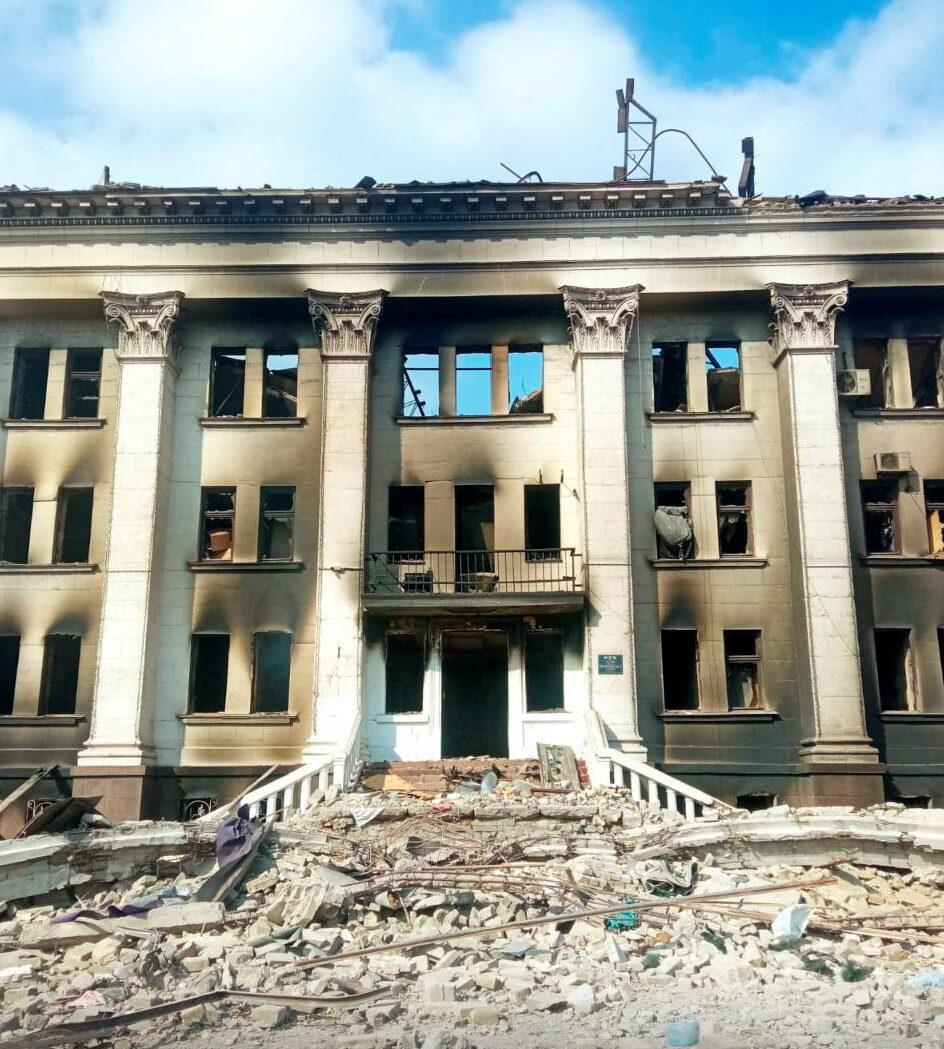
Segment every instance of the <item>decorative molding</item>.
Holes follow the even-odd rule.
[[[224,417],[200,417],[199,422],[201,427],[214,429],[218,428],[222,429],[259,428],[266,429],[297,428],[307,424],[307,418],[303,416],[283,417]]]
[[[181,713],[176,716],[183,724],[192,726],[199,725],[241,725],[259,727],[270,725],[285,725],[292,724],[298,720],[298,715],[295,711],[273,712],[232,713],[223,711],[216,713]]]
[[[176,364],[178,350],[177,323],[184,294],[178,291],[149,295],[136,295],[105,291],[100,293],[103,303],[106,322],[115,326],[119,337],[116,355],[119,361],[136,360],[161,360]]]
[[[309,311],[315,331],[321,338],[321,355],[323,360],[369,360],[373,349],[377,323],[387,291],[381,289],[364,293],[334,293],[307,289],[306,294]]]
[[[563,286],[559,289],[563,297],[565,312],[569,320],[574,358],[625,356],[627,341],[638,313],[640,293],[644,290],[642,284],[612,289]]]
[[[413,427],[420,426],[490,425],[494,424],[503,425],[537,424],[553,422],[555,417],[552,413],[527,413],[510,415],[491,415],[408,417],[399,416],[395,418],[395,423],[399,426]]]
[[[4,429],[19,430],[44,430],[48,431],[94,429],[103,428],[106,422],[105,418],[72,418],[68,419],[6,419],[0,420],[0,424]]]
[[[665,569],[672,570],[722,569],[761,569],[768,565],[767,559],[750,555],[731,555],[726,557],[714,558],[669,559],[662,558],[648,559],[654,569],[661,570]]]
[[[86,721],[85,715],[77,714],[20,715],[13,714],[0,716],[0,728],[35,727],[74,727]]]
[[[665,711],[657,716],[664,722],[669,723],[733,724],[739,722],[771,722],[779,720],[781,716],[778,711],[767,709],[742,709],[738,710],[708,711],[704,710],[678,711]]]
[[[662,424],[683,423],[681,424],[728,422],[728,423],[751,422],[756,418],[756,413],[752,411],[708,412],[666,412],[646,411],[645,416],[654,424]]]
[[[99,564],[90,562],[65,562],[20,564],[8,562],[0,562],[0,575],[12,575],[16,574],[33,575],[88,574],[99,572]]]
[[[835,348],[835,321],[837,313],[846,305],[851,281],[842,281],[828,284],[809,285],[769,284],[774,320],[771,325],[771,341],[775,354],[775,364],[785,353],[796,350],[819,350]]]
[[[186,564],[191,572],[296,572],[305,570],[305,563],[299,560],[287,561],[221,561],[208,560],[204,561],[190,561]]]

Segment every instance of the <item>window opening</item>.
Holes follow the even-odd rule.
[[[16,635],[0,635],[0,715],[5,716],[12,715],[14,710],[14,701],[20,645],[20,637]]]
[[[750,482],[725,482],[716,484],[719,544],[721,557],[749,554],[752,548]]]
[[[526,561],[531,562],[560,560],[560,486],[556,484],[540,485],[525,485],[524,493]]]
[[[707,394],[709,412],[732,412],[741,410],[741,357],[739,345],[706,345]]]
[[[263,382],[263,416],[267,418],[294,418],[297,414],[297,393],[299,356],[297,352],[266,351],[264,355]]]
[[[491,552],[494,548],[494,488],[489,485],[462,485],[455,488],[456,580],[458,592],[491,591],[497,589],[498,579],[494,572],[493,558]]]
[[[40,690],[39,715],[75,714],[81,642],[79,636],[68,634],[50,634],[45,638]]]
[[[25,487],[11,487],[0,490],[0,562],[12,564],[26,564],[28,560],[34,493],[34,489]]]
[[[944,558],[944,480],[924,480],[924,487],[925,504],[929,537],[929,551],[932,557]]]
[[[749,630],[724,631],[724,647],[725,653],[727,693],[729,710],[746,709],[761,709],[763,705],[761,694],[759,669],[760,661],[759,647],[760,631]]]
[[[685,343],[655,344],[652,349],[654,396],[654,411],[659,412],[687,411],[687,347]]]
[[[773,807],[778,804],[778,796],[772,793],[764,791],[757,791],[748,793],[736,795],[736,806],[749,812],[753,812],[765,810]]]
[[[49,356],[49,349],[17,349],[15,352],[9,412],[10,419],[39,420],[44,418],[48,376]]]
[[[882,710],[890,711],[914,709],[914,687],[910,640],[910,629],[875,629],[875,652],[880,704]]]
[[[89,555],[94,488],[90,487],[68,487],[60,489],[57,502],[57,513],[54,549],[54,563],[87,563]]]
[[[564,711],[564,682],[563,633],[557,630],[531,630],[525,632],[525,667],[526,707],[528,713]]]
[[[291,561],[293,557],[294,522],[295,514],[294,501],[296,488],[284,486],[263,486],[260,491],[260,514],[258,544],[260,561]]]
[[[410,633],[388,632],[385,636],[385,714],[400,714],[421,713],[423,709],[423,693],[426,658],[425,637]]]
[[[940,351],[937,340],[921,339],[908,341],[908,355],[914,408],[938,407],[940,403],[941,362],[939,357]]]
[[[543,370],[544,356],[542,348],[509,347],[508,360],[509,390],[509,414],[539,414],[544,411]]]
[[[689,629],[667,629],[661,631],[661,646],[664,710],[697,710],[700,704],[697,631]]]
[[[236,489],[232,487],[222,488],[209,488],[202,488],[202,510],[201,560],[214,561],[232,561],[233,557],[235,502]]]
[[[65,401],[65,418],[99,418],[99,409],[102,357],[102,349],[68,349]]]
[[[440,359],[438,349],[432,348],[418,349],[404,352],[403,365],[403,394],[402,411],[404,417],[435,417],[439,415],[439,383]]]
[[[654,524],[657,540],[657,556],[661,559],[689,560],[695,555],[695,542],[690,503],[690,487],[689,483],[659,482],[654,485],[654,497],[655,501]]]
[[[889,384],[887,345],[884,340],[870,339],[855,342],[853,348],[853,356],[855,368],[869,371],[871,389],[867,402],[870,407],[886,408],[888,399],[888,382]]]
[[[256,632],[253,636],[252,708],[254,713],[278,713],[287,712],[289,707],[290,674],[292,635],[286,632]]]
[[[425,540],[425,494],[423,486],[390,486],[388,490],[388,531],[387,536],[388,550],[401,555],[394,560],[403,561],[420,561],[424,560]]]
[[[226,634],[197,633],[192,635],[189,701],[189,713],[220,713],[225,710],[230,636]]]
[[[244,349],[217,348],[212,349],[210,388],[210,417],[242,417],[244,409],[246,354]]]
[[[863,509],[866,553],[899,553],[898,520],[898,481],[861,481],[861,494]]]
[[[492,401],[491,396],[492,362],[491,348],[457,348],[456,357],[456,415],[461,416],[479,416],[491,414]]]

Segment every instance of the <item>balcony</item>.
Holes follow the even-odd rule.
[[[585,600],[585,586],[580,555],[572,548],[476,551],[385,551],[368,553],[365,565],[363,602],[366,610],[377,612],[412,612],[465,609],[470,612],[512,612],[517,614],[568,611],[582,608]]]

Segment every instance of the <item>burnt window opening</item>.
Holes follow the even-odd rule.
[[[929,539],[929,553],[935,557],[944,557],[944,480],[924,480],[924,493]]]
[[[744,555],[752,553],[751,487],[750,482],[724,482],[716,484],[716,494],[718,523],[719,551],[721,557]]]
[[[914,676],[909,629],[875,629],[875,652],[880,708],[885,711],[901,711],[915,709],[915,697]]]
[[[868,370],[870,378],[870,394],[866,401],[868,406],[878,408],[887,408],[889,379],[887,345],[885,340],[873,339],[855,341],[853,348],[853,357],[855,369]]]
[[[48,376],[49,356],[49,349],[27,349],[19,348],[15,351],[9,412],[9,419],[40,420],[44,418]]]
[[[417,348],[405,352],[403,359],[403,390],[402,411],[403,417],[437,417],[440,413],[439,391],[440,387],[440,356],[437,348]]]
[[[426,651],[425,638],[412,633],[390,632],[385,635],[385,714],[404,714],[421,713],[423,709],[424,676],[426,661]]]
[[[225,709],[230,638],[228,634],[210,633],[196,633],[191,636],[191,660],[188,709],[190,713],[222,713]]]
[[[560,486],[556,484],[539,485],[525,485],[524,492],[526,562],[532,562],[560,560]]]
[[[14,701],[20,646],[20,637],[16,635],[0,635],[0,716],[11,716],[14,711]]]
[[[289,632],[267,631],[253,633],[252,691],[252,712],[257,713],[283,713],[289,710],[289,701],[292,636]]]
[[[939,342],[928,338],[908,341],[908,357],[914,408],[930,408],[939,407],[941,403],[941,362]]]
[[[728,710],[749,709],[763,709],[763,703],[760,678],[760,630],[724,630],[724,645]]]
[[[201,538],[200,559],[206,561],[232,561],[233,557],[235,506],[236,489],[232,487],[206,487],[201,490]]]
[[[258,546],[258,560],[263,561],[292,561],[294,552],[295,488],[286,486],[263,486],[260,491],[260,508]]]
[[[454,489],[455,503],[456,564],[455,571],[458,592],[491,592],[497,588],[498,578],[494,572],[494,559],[491,552],[494,548],[494,488],[490,485],[459,485]]]
[[[460,347],[456,353],[456,415],[461,416],[486,416],[492,414],[492,355],[490,347]]]
[[[741,383],[741,356],[740,347],[735,344],[707,344],[706,349],[707,388],[708,408],[710,412],[731,412],[740,411],[742,406]]]
[[[57,502],[57,511],[55,531],[54,563],[87,563],[89,556],[94,489],[90,487],[67,487],[60,489]]]
[[[939,657],[939,661],[943,679],[944,677],[944,626],[937,629],[937,634]]]
[[[423,486],[390,486],[388,491],[387,549],[399,555],[395,560],[402,561],[420,561],[424,560],[425,540],[425,493]]]
[[[297,414],[297,396],[299,356],[297,352],[266,351],[264,355],[263,376],[263,416],[267,418],[294,418]]]
[[[561,711],[565,709],[564,696],[564,654],[563,633],[558,630],[531,630],[525,632],[525,667],[526,709],[528,713]]]
[[[102,362],[102,349],[69,349],[67,357],[66,381],[64,403],[64,418],[99,418],[99,408]]]
[[[653,382],[654,390],[654,412],[669,412],[686,411],[688,398],[687,385],[687,345],[683,343],[655,344],[652,349]]]
[[[244,408],[246,354],[244,349],[217,348],[212,349],[211,359],[209,413],[210,417],[243,417]]]
[[[690,629],[666,629],[661,631],[662,674],[664,706],[665,710],[697,710],[700,705],[697,631]]]
[[[34,493],[34,489],[27,487],[11,487],[0,490],[0,562],[11,564],[26,564],[28,560]]]
[[[50,634],[45,638],[39,702],[39,715],[75,714],[76,702],[81,644],[80,637],[70,634]]]
[[[682,482],[659,482],[654,485],[654,524],[657,540],[657,558],[662,559],[685,560],[691,559],[695,554],[695,540],[691,516],[690,495],[690,484]]]
[[[544,410],[544,379],[543,374],[544,356],[542,347],[517,347],[511,346],[508,353],[508,392],[509,414],[541,414]]]
[[[867,553],[899,553],[898,503],[899,485],[897,480],[861,481],[861,495],[864,521],[865,547]]]

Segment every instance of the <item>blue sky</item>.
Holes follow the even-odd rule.
[[[153,185],[298,186],[351,185],[366,173],[381,181],[506,179],[501,161],[522,172],[536,167],[546,180],[594,181],[608,178],[622,151],[615,130],[614,91],[629,74],[635,77],[638,97],[659,116],[660,125],[689,130],[719,171],[736,180],[742,136],[754,135],[762,193],[944,194],[944,95],[940,73],[944,42],[944,0],[800,0],[709,5],[683,0],[266,0],[0,0],[0,183],[63,188],[88,187],[108,163],[113,178]],[[669,180],[705,177],[709,172],[683,139],[661,139],[656,175]]]

